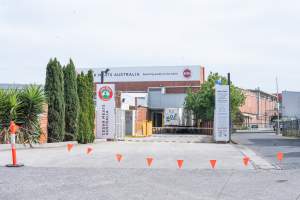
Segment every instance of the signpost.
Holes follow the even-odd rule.
[[[216,84],[215,89],[215,105],[214,126],[214,138],[216,142],[229,142],[230,140],[230,92],[229,85],[220,85]]]
[[[96,138],[109,139],[114,139],[115,133],[115,85],[113,84],[97,84],[96,87],[97,94],[96,105]]]

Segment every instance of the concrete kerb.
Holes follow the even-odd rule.
[[[25,149],[38,148],[51,148],[66,147],[68,143],[69,144],[73,144],[76,145],[79,143],[76,141],[69,141],[67,142],[50,143],[38,144],[39,143],[30,145],[28,144],[16,144],[16,149],[19,150]],[[0,150],[2,151],[11,150],[11,144],[0,144]]]
[[[279,166],[275,165],[273,165],[258,155],[253,151],[247,147],[243,145],[236,143],[238,142],[232,141],[233,144],[232,145],[240,151],[242,155],[246,156],[250,158],[250,163],[253,165],[254,169],[268,170],[281,169]]]
[[[28,144],[16,144],[16,149],[19,150],[29,149],[36,148],[53,148],[66,147],[68,143],[69,144],[78,145],[78,142],[76,141],[68,141],[66,142],[49,143],[39,144],[40,143],[32,144],[31,146]],[[11,150],[11,144],[0,144],[0,151],[6,151]],[[94,143],[91,144],[95,144],[102,143],[108,141],[105,139],[95,139]]]

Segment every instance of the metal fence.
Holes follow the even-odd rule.
[[[205,128],[187,127],[153,127],[152,130],[153,130],[153,134],[193,134],[208,135],[212,135],[213,133],[213,128]]]
[[[115,111],[116,116],[115,127],[115,139],[120,140],[124,140],[125,135],[126,127],[125,111],[117,108]]]
[[[300,136],[300,119],[289,119],[291,120],[286,120],[282,121],[281,129],[282,133],[282,135],[287,136]]]

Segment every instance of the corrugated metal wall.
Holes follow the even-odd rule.
[[[155,109],[174,108],[183,108],[184,103],[186,95],[187,94],[161,94],[163,93],[159,90],[160,91],[149,91],[148,96],[148,107],[151,109]]]

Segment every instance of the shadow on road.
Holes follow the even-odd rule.
[[[262,138],[259,138],[255,139],[249,139],[250,142],[256,144],[254,145],[263,146],[282,146],[289,147],[287,146],[296,147],[300,147],[300,139],[285,139],[279,138],[281,139]]]

